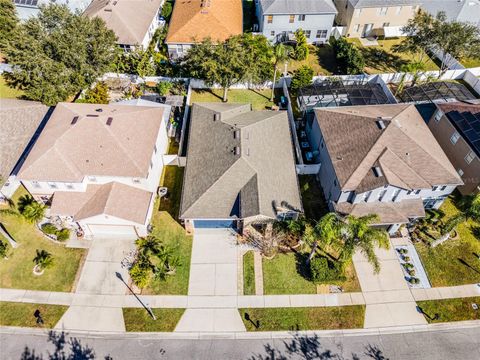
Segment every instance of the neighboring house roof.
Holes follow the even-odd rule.
[[[383,7],[398,6],[409,5],[413,6],[418,5],[425,1],[419,0],[348,0],[351,6],[355,8],[370,8]]]
[[[151,24],[162,4],[164,0],[93,0],[84,13],[86,15],[90,17],[98,17],[104,20],[108,28],[114,31],[118,38],[117,43],[129,45],[137,45],[142,44]]]
[[[46,6],[52,4],[62,5],[66,5],[72,12],[79,11],[84,11],[89,4],[90,4],[91,0],[15,0],[13,1],[16,6],[17,15],[20,20],[26,20],[31,17],[38,15],[39,11],[39,6],[44,5]]]
[[[309,14],[332,13],[337,13],[337,10],[332,0],[298,0],[294,1],[288,0],[260,0],[261,9],[264,15],[271,14]]]
[[[112,104],[108,105],[73,103],[59,103],[56,107],[48,122],[17,175],[22,180],[77,182],[82,180],[85,176],[108,176],[147,177],[154,148],[161,126],[165,126],[162,121],[165,108],[161,107],[130,106]]]
[[[422,4],[422,8],[431,14],[436,16],[438,12],[443,11],[449,21],[456,21],[471,22],[480,26],[480,0],[425,0]]]
[[[68,192],[56,191],[52,199],[50,213],[56,215],[73,216],[75,221],[79,221],[103,214],[134,222],[140,224],[145,224],[147,220],[147,216],[151,199],[154,193],[116,182],[112,182],[102,185],[88,185],[86,192]]]
[[[422,198],[417,198],[415,199],[408,199],[397,202],[376,202],[368,203],[364,202],[353,204],[345,202],[334,204],[335,210],[342,214],[349,214],[358,217],[365,216],[371,214],[375,214],[379,216],[379,220],[375,225],[390,224],[402,224],[409,223],[411,219],[417,218],[425,216],[425,212]]]
[[[456,102],[452,103],[436,104],[438,106],[456,129],[470,146],[480,159],[480,105],[469,104],[460,102]]]
[[[193,105],[192,109],[185,175],[180,213],[182,218],[210,218],[215,219],[236,218],[245,218],[260,215],[268,217],[275,217],[277,211],[290,210],[301,211],[301,203],[296,173],[291,133],[286,112],[262,111],[252,111],[249,104],[202,103]],[[215,120],[215,114],[221,118]]]
[[[180,0],[175,2],[167,36],[166,43],[194,43],[209,38],[216,42],[222,42],[234,35],[239,35],[243,33],[243,19],[242,0]]]
[[[0,187],[6,181],[34,136],[46,115],[48,111],[48,107],[38,102],[13,99],[0,99]]]
[[[361,193],[389,184],[396,187],[409,190],[427,188],[437,185],[458,185],[463,184],[460,177],[437,142],[414,105],[410,104],[398,104],[394,105],[356,106],[315,109],[316,117],[319,125],[340,186],[343,191],[354,191]],[[374,172],[375,167],[381,168],[380,177]]]

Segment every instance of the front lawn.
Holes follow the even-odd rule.
[[[5,80],[3,76],[0,75],[0,98],[20,98],[23,96],[24,92],[21,90],[13,88],[7,85]]]
[[[401,38],[393,39],[378,40],[378,46],[363,46],[358,38],[349,38],[348,40],[357,46],[364,56],[366,65],[364,71],[369,74],[398,72],[401,71],[402,65],[415,61],[415,57],[408,53],[397,53],[393,51],[392,47],[397,44],[399,44],[402,40]],[[425,54],[424,59],[427,71],[434,70],[438,70],[439,68],[431,58],[426,55]]]
[[[434,248],[431,247],[422,242],[416,243],[415,246],[419,254],[430,281],[433,287],[451,286],[467,284],[480,282],[480,262],[477,257],[480,253],[480,234],[479,236],[480,223],[469,220],[468,222],[460,224],[457,228],[458,238],[454,239],[450,239]],[[440,210],[445,213],[445,220],[458,213],[458,209],[454,203],[454,197],[450,197],[445,202]]]
[[[21,303],[9,302],[0,302],[0,325],[3,326],[32,327],[36,327],[53,328],[63,315],[68,308],[68,306],[54,305]],[[34,313],[39,310],[44,323],[43,325],[37,325]]]
[[[248,103],[252,104],[252,110],[262,110],[269,109],[274,103],[270,102],[271,90],[267,89],[262,90],[246,89],[232,89],[228,91],[228,103]],[[221,89],[196,89],[192,91],[191,99],[191,103],[206,102],[222,102],[223,90]]]
[[[12,237],[20,245],[14,249],[9,246],[8,260],[4,259],[0,259],[0,287],[7,288],[68,292],[72,291],[77,272],[86,254],[85,249],[78,249],[66,248],[64,245],[55,243],[49,240],[32,224],[24,220],[22,217],[13,215],[0,213],[0,221]],[[33,260],[36,255],[36,249],[41,250],[45,250],[51,254],[53,259],[53,266],[45,270],[44,274],[40,276],[34,275],[32,271],[34,265]],[[15,204],[19,197],[27,192],[22,186],[13,197]]]
[[[255,281],[254,258],[254,251],[249,251],[243,255],[243,277],[244,285],[243,283],[244,291],[244,295],[255,295],[256,291],[255,285]]]
[[[127,332],[173,332],[185,310],[186,309],[175,308],[171,309],[167,308],[156,308],[152,310],[158,320],[155,320],[150,316],[144,308],[122,308],[125,326]]]
[[[473,309],[472,302],[480,306],[480,297],[471,297],[469,298],[461,298],[447,299],[424,301],[417,302],[417,305],[423,310],[425,318],[429,323],[448,322],[470,320],[480,320],[480,310]],[[439,317],[435,317],[437,313]]]
[[[309,55],[307,59],[301,61],[290,59],[287,64],[287,70],[289,74],[293,74],[293,72],[302,66],[306,65],[310,67],[314,70],[314,75],[322,76],[326,76],[334,74],[336,70],[336,60],[335,55],[331,46],[329,45],[318,46],[310,45],[309,48]],[[279,64],[279,70],[283,75],[284,68],[284,64]]]
[[[248,331],[295,331],[337,329],[348,329],[363,328],[365,312],[365,306],[361,305],[353,306],[331,307],[295,308],[259,308],[239,309],[240,314],[245,325]],[[258,323],[259,327],[255,327]]]

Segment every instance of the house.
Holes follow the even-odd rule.
[[[462,178],[464,185],[459,186],[459,191],[465,195],[480,192],[480,104],[471,104],[467,102],[451,102],[449,103],[440,103],[436,104],[436,111],[428,122],[428,126],[440,145],[459,174]]]
[[[11,197],[20,184],[16,178],[17,171],[31,148],[32,145],[38,136],[49,115],[49,108],[38,102],[13,99],[0,99],[0,199]]]
[[[255,0],[259,31],[273,43],[288,41],[292,38],[296,30],[301,29],[304,31],[308,42],[316,44],[327,42],[330,36],[337,10],[332,0],[299,0],[295,1],[275,0]]]
[[[196,228],[215,228],[232,227],[241,230],[243,226],[253,223],[273,219],[296,218],[302,209],[296,172],[291,133],[286,112],[262,111],[251,111],[251,104],[197,103],[193,104],[188,141],[186,166],[180,212],[180,218],[184,220],[186,229],[191,232]]]
[[[310,143],[321,165],[318,176],[330,207],[340,213],[359,216],[373,213],[378,214],[380,220],[378,224],[387,228],[393,234],[401,224],[407,224],[413,219],[425,216],[424,209],[438,208],[449,194],[459,185],[463,184],[459,175],[433,136],[414,104],[388,104],[368,106],[351,106],[332,108],[317,108],[309,131]]]
[[[86,15],[90,17],[98,17],[104,20],[108,28],[115,32],[117,36],[117,44],[126,51],[129,51],[139,47],[145,49],[147,48],[157,28],[163,25],[160,15],[164,0],[93,0],[84,13]]]
[[[468,22],[476,25],[480,28],[480,0],[424,0],[421,6],[423,10],[435,16],[440,12],[444,12],[448,21]]]
[[[87,7],[90,4],[91,0],[13,0],[14,5],[15,3],[18,18],[23,21],[33,17],[37,16],[40,10],[40,6],[47,6],[51,4],[64,5],[68,7],[70,11],[74,12],[78,11],[83,12]]]
[[[185,55],[189,48],[194,44],[209,38],[214,42],[222,42],[234,35],[241,35],[243,32],[243,19],[242,0],[191,0],[187,1],[175,1],[168,32],[165,43],[167,44],[170,59],[176,59]]]
[[[87,238],[98,236],[124,236],[133,238],[146,235],[156,192],[163,166],[163,156],[167,151],[168,141],[166,126],[170,113],[170,107],[159,104],[155,106],[136,106],[116,104],[105,105],[73,103],[59,103],[19,171],[18,178],[29,192],[38,200],[51,205],[49,212],[50,216],[57,216],[70,224],[71,228],[81,229]]]
[[[412,18],[418,12],[421,1],[417,0],[333,0],[338,10],[338,15],[335,21],[344,28],[344,34],[348,37],[367,37],[374,36],[397,37],[402,35],[401,28],[407,24],[408,20]]]

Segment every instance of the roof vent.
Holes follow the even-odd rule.
[[[382,130],[386,128],[386,126],[384,122],[381,118],[378,118],[376,122],[376,123],[378,127],[378,128]]]
[[[240,155],[240,147],[236,146],[234,149],[234,155]]]
[[[76,116],[72,119],[71,124],[72,125],[76,124],[77,120],[78,122],[79,116]]]
[[[108,117],[106,124],[106,125],[110,126],[111,125],[113,121],[113,117]]]
[[[104,110],[100,108],[98,108],[94,111],[98,112],[102,112]]]
[[[90,117],[98,117],[98,115],[96,114],[88,114],[85,116]]]
[[[218,113],[214,113],[214,119],[212,120],[217,121],[221,120],[220,119],[220,114]]]
[[[110,8],[105,8],[104,11],[107,12],[112,12],[112,9]]]
[[[380,167],[376,166],[374,167],[373,168],[373,172],[376,177],[382,177],[383,175],[383,173]]]

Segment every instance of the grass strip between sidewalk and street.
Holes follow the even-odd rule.
[[[56,305],[38,304],[7,302],[0,302],[0,325],[3,326],[32,327],[41,327],[50,329],[54,327],[68,308],[68,306]],[[44,325],[37,325],[37,320],[34,314],[38,309],[44,322]]]
[[[302,308],[257,308],[239,309],[240,315],[246,327],[247,331],[293,331],[316,330],[350,329],[359,328],[363,328],[365,313],[365,305],[354,305],[352,306],[318,307]]]
[[[247,251],[243,256],[243,265],[244,295],[255,295],[256,291],[255,282],[254,255],[254,251]]]
[[[472,304],[476,304],[480,308],[480,296],[476,297],[458,298],[422,301],[418,301],[417,304],[423,312],[426,320],[429,323],[450,322],[455,321],[476,320],[480,320],[480,309],[474,310]]]
[[[185,310],[181,308],[155,308],[152,310],[158,320],[153,320],[153,319],[144,308],[123,308],[123,313],[126,331],[129,332],[173,332]]]

